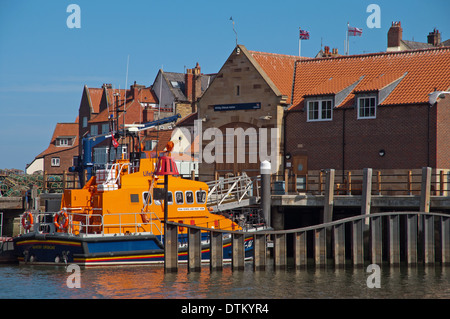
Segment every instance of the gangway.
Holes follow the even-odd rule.
[[[208,206],[212,208],[213,212],[217,212],[235,209],[258,204],[260,196],[260,176],[251,179],[245,172],[240,175],[227,178],[220,178],[216,180],[208,182],[209,191],[207,200]]]

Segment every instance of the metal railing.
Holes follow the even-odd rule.
[[[234,203],[235,208],[244,205],[248,205],[248,203],[243,203],[244,200],[253,197],[259,197],[260,189],[260,177],[250,178],[245,172],[242,175],[225,178],[221,178],[207,183],[209,189],[207,201],[208,206],[216,206],[220,211],[220,206],[225,204]]]
[[[118,217],[118,223],[105,223],[104,221],[105,215],[98,213],[87,214],[70,212],[72,210],[82,210],[82,208],[66,208],[61,211],[70,211],[67,213],[69,220],[67,228],[64,232],[73,235],[98,234],[105,235],[105,228],[117,228],[118,230],[117,234],[130,234],[134,228],[134,233],[143,232],[143,226],[148,225],[150,226],[150,233],[154,233],[157,229],[160,234],[162,234],[160,226],[161,222],[157,215],[153,212],[137,213],[114,213],[106,215],[109,217]],[[58,232],[54,223],[54,217],[56,213],[47,213],[32,213],[34,221],[33,227],[29,230],[25,230],[20,223],[20,233],[21,234],[31,231],[42,233],[53,233]],[[127,222],[123,221],[123,217],[133,215],[135,220],[132,222]],[[146,214],[149,220],[147,222],[141,221],[141,215]],[[157,220],[159,224],[156,223]]]

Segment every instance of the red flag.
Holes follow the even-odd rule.
[[[112,135],[112,143],[115,149],[116,148],[119,146],[119,144],[115,138],[113,133]]]

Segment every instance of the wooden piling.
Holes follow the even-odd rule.
[[[420,212],[429,212],[430,210],[430,202],[431,182],[431,178],[432,168],[430,167],[423,167],[422,170],[421,194],[420,197]]]
[[[415,214],[409,214],[410,215],[407,215],[406,225],[407,223],[406,230],[406,250],[407,254],[406,259],[408,264],[417,264],[418,259],[417,250],[417,244],[418,224],[417,215]]]
[[[331,222],[333,218],[334,195],[335,170],[334,169],[330,169],[326,171],[325,197],[323,223]]]
[[[334,260],[335,266],[339,267],[345,265],[345,224],[334,225],[333,229],[334,245],[333,244],[334,256]]]
[[[441,261],[443,265],[449,265],[450,263],[450,217],[441,217],[441,245],[442,259]]]
[[[359,265],[363,265],[364,263],[364,254],[363,231],[363,220],[357,220],[352,222],[352,261],[354,266]]]
[[[171,224],[165,223],[164,227],[165,231],[164,236],[164,260],[165,272],[178,272],[178,226],[173,225]]]
[[[435,261],[435,250],[434,227],[434,216],[425,214],[424,216],[423,214],[424,222],[424,245],[423,249],[424,253],[424,263],[427,264],[433,264]]]
[[[370,214],[371,197],[372,187],[372,169],[370,168],[365,168],[363,171],[363,180],[362,189],[361,210],[361,215],[366,215]],[[366,219],[366,225],[368,225],[368,219]]]
[[[223,235],[221,232],[217,232],[211,231],[210,234],[210,269],[211,271],[218,270],[222,270],[223,268]]]
[[[326,228],[321,228],[319,229],[315,229],[314,232],[314,237],[315,239],[314,244],[315,258],[315,262],[316,266],[325,266],[326,264],[326,256],[327,258],[326,249]]]
[[[388,233],[389,243],[389,247],[388,251],[389,257],[389,263],[392,265],[396,265],[400,264],[400,235],[399,220],[399,216],[397,215],[392,215],[388,217],[389,223]]]
[[[202,261],[201,252],[201,231],[198,229],[188,228],[188,271],[191,272],[201,271],[201,259]]]
[[[371,218],[370,228],[371,238],[370,236],[371,248],[371,263],[374,264],[381,264],[382,260],[382,218],[383,217],[379,216],[377,217]]]
[[[238,233],[233,233],[232,236],[232,270],[243,270],[244,268],[244,257],[245,259],[244,250],[244,234]]]
[[[274,239],[274,259],[275,269],[281,270],[286,268],[287,263],[286,248],[286,236],[288,236],[284,233],[278,233],[280,234],[275,234]]]
[[[307,265],[307,232],[299,232],[294,234],[294,260],[295,266],[297,269],[306,267]]]
[[[265,234],[255,234],[253,237],[253,254],[254,261],[253,259],[254,270],[256,271],[260,270],[264,270],[266,265],[266,247],[267,243]]]

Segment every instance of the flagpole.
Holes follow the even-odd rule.
[[[346,55],[349,55],[349,35],[348,37],[349,30],[348,32],[349,28],[349,21],[347,24],[346,39],[347,37],[347,50]]]
[[[300,33],[301,27],[299,27],[299,34],[298,32],[299,36],[299,53],[298,55],[300,58],[301,54],[301,37]]]

